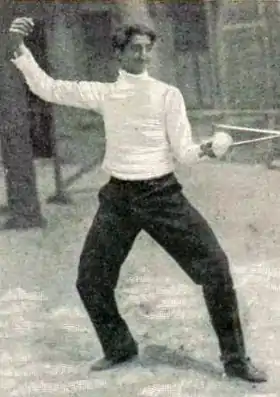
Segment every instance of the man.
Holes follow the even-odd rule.
[[[137,355],[138,348],[125,321],[119,314],[114,294],[121,266],[125,260],[138,233],[144,229],[174,258],[182,269],[196,284],[201,285],[211,321],[218,338],[222,360],[226,374],[253,382],[266,382],[266,375],[253,366],[246,354],[236,295],[227,258],[209,225],[182,194],[181,187],[174,174],[173,153],[180,162],[189,162],[202,157],[214,155],[210,142],[202,145],[193,143],[183,98],[179,90],[149,76],[147,67],[156,38],[155,32],[143,25],[125,26],[113,36],[112,42],[120,62],[120,72],[117,81],[113,83],[60,81],[52,79],[38,66],[30,52],[23,44],[23,39],[31,31],[33,24],[29,18],[19,18],[13,22],[10,29],[12,42],[16,51],[13,62],[24,75],[31,91],[47,101],[62,105],[78,107],[97,111],[103,115],[106,133],[106,150],[103,167],[110,174],[110,180],[99,192],[99,208],[88,233],[80,259],[77,283],[77,289],[98,336],[104,352],[104,357],[93,364],[92,369],[97,370],[108,369]]]

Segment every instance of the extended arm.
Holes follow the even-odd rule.
[[[84,81],[78,82],[72,81],[56,80],[51,77],[38,65],[29,49],[23,44],[23,38],[29,34],[32,27],[28,18],[17,18],[12,24],[10,30],[11,40],[15,44],[15,55],[12,61],[14,64],[23,74],[27,84],[32,92],[43,100],[60,105],[70,106],[94,110],[102,114],[101,106],[104,93],[106,88],[106,84],[98,82],[88,82]]]
[[[198,161],[203,158],[213,157],[213,153],[211,149],[211,141],[207,144],[196,144],[193,140],[191,126],[187,114],[183,97],[180,91],[177,88],[173,87],[168,90],[165,98],[166,120],[166,126],[168,138],[172,149],[177,160],[181,163],[190,163]]]

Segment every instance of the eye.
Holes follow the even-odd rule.
[[[141,51],[142,47],[141,45],[137,44],[132,44],[131,47],[132,50],[136,52],[137,52]]]
[[[152,49],[152,45],[150,44],[146,45],[142,46],[144,45],[140,45],[134,44],[136,45],[132,45],[131,48],[133,52],[141,53],[142,52],[145,50],[146,53],[149,53]]]

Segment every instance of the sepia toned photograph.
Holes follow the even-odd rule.
[[[0,397],[280,397],[280,193],[280,0],[116,0],[70,1],[0,0],[0,314]]]

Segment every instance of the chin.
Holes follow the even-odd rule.
[[[145,72],[146,68],[147,70],[147,65],[145,64],[146,65],[142,65],[137,68],[134,69],[134,73],[140,74],[144,72]]]
[[[124,69],[129,73],[134,74],[140,74],[146,71],[148,66],[145,62],[145,64],[137,65],[133,67],[125,66],[124,65]]]

